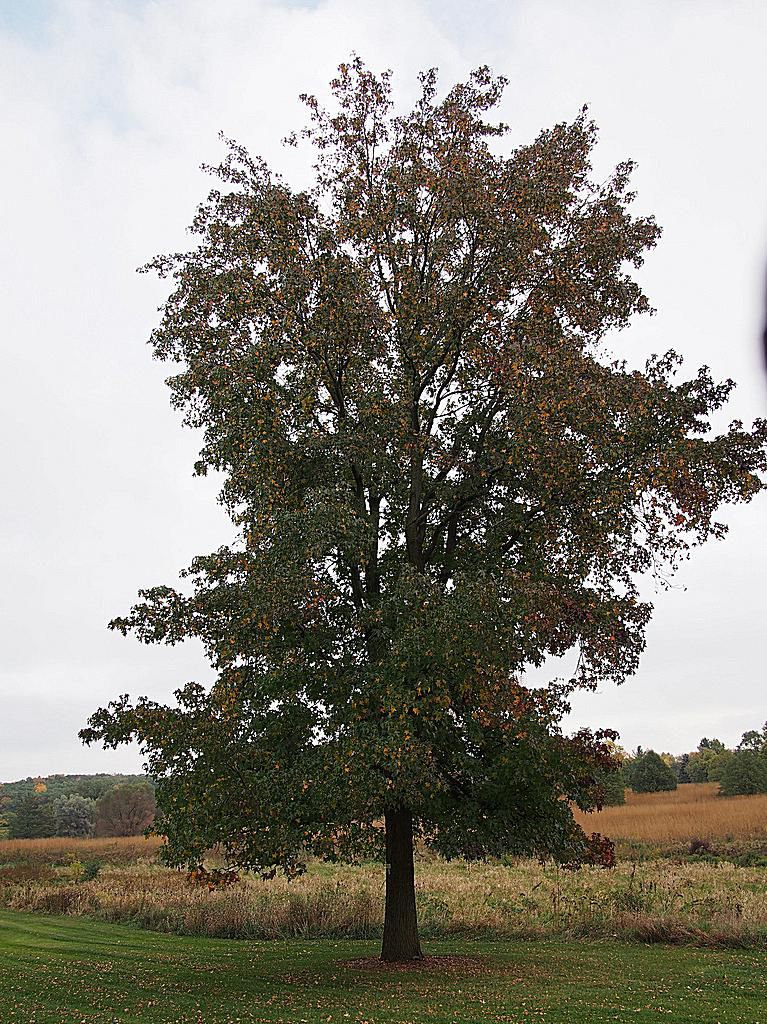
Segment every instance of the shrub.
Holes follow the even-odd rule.
[[[693,838],[690,842],[688,847],[688,851],[691,855],[716,854],[710,842],[707,840],[699,838]]]
[[[100,873],[102,866],[101,860],[88,860],[83,864],[83,868],[81,878],[82,881],[90,881],[96,878]]]

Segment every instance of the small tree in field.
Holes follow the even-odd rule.
[[[671,569],[690,545],[725,532],[712,518],[722,502],[748,501],[761,487],[766,425],[707,438],[710,415],[725,402],[733,384],[714,382],[706,369],[677,382],[678,358],[671,352],[634,371],[607,354],[604,337],[651,307],[630,273],[659,236],[653,218],[631,216],[628,161],[602,182],[594,182],[589,161],[597,131],[584,112],[504,156],[496,151],[507,130],[488,120],[505,84],[483,68],[439,99],[434,71],[421,75],[421,97],[407,115],[393,116],[389,75],[374,76],[357,60],[340,68],[330,113],[309,96],[310,125],[304,137],[317,148],[316,187],[297,193],[237,144],[214,173],[220,181],[193,221],[197,247],[149,265],[174,283],[152,343],[156,357],[178,365],[168,385],[188,424],[205,431],[197,472],[220,471],[226,477],[221,497],[237,528],[237,542],[192,562],[185,591],[163,586],[140,592],[141,602],[111,626],[149,643],[201,639],[218,674],[210,692],[192,682],[177,692],[177,707],[124,697],[93,716],[82,737],[114,745],[138,737],[157,785],[171,863],[197,863],[218,843],[234,866],[292,875],[305,854],[347,859],[379,853],[387,861],[383,959],[419,958],[413,859],[415,838],[448,857],[531,853],[573,860],[586,846],[568,801],[594,807],[598,769],[610,765],[609,734],[563,736],[559,727],[569,689],[625,679],[637,666],[651,607],[639,599],[636,578],[657,565]],[[577,647],[578,667],[568,684],[535,691],[521,684],[523,669]]]
[[[628,785],[637,793],[647,793],[676,790],[677,786],[676,774],[657,752],[649,750],[637,757],[630,765],[626,773]]]

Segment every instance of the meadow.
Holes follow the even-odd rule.
[[[680,785],[675,791],[660,793],[626,793],[626,803],[587,814],[575,813],[584,830],[602,832],[618,842],[619,847],[638,846],[677,852],[697,839],[714,846],[740,843],[767,844],[767,795],[720,797],[718,782]]]
[[[429,958],[420,963],[385,969],[370,955],[376,952],[371,942],[330,940],[238,943],[165,935],[75,918],[53,918],[0,911],[0,1020],[8,1024],[285,1024],[476,1024],[480,1021],[510,1024],[603,1024],[611,1021],[739,1024],[764,1022],[767,991],[763,954],[749,951],[627,945],[602,941],[571,943],[555,938],[538,942],[444,941],[429,943]]]
[[[619,860],[615,870],[587,867],[574,871],[531,860],[501,862],[446,862],[422,852],[417,863],[417,897],[422,933],[426,939],[474,939],[587,938],[767,949],[767,797],[719,798],[714,785],[685,786],[673,793],[629,797],[626,805],[586,816],[583,826],[618,838]],[[127,922],[149,929],[191,936],[258,939],[378,939],[383,915],[383,873],[380,864],[332,865],[310,862],[306,874],[290,882],[279,878],[266,882],[246,875],[234,886],[213,891],[159,864],[160,840],[158,839],[21,840],[0,842],[0,905],[12,910],[89,917],[106,922]]]

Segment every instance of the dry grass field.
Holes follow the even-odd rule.
[[[472,937],[535,938],[549,936],[619,937],[626,940],[688,942],[693,944],[767,947],[767,906],[764,867],[743,868],[727,863],[677,863],[664,859],[639,863],[620,863],[616,869],[585,868],[574,872],[529,860],[505,864],[428,861],[417,864],[417,899],[422,932],[427,937]],[[85,881],[76,861],[63,867],[5,868],[0,875],[0,905],[12,910],[91,917],[107,922],[127,922],[158,931],[223,938],[379,938],[383,917],[384,878],[381,864],[351,866],[311,864],[306,874],[291,882],[279,878],[266,882],[247,876],[230,888],[214,891],[192,884],[185,874],[156,865],[104,866],[96,877]]]
[[[728,797],[718,796],[718,783],[686,784],[669,793],[637,794],[627,790],[625,805],[605,808],[601,811],[588,814],[577,813],[576,817],[586,831],[598,831],[613,839],[663,847],[689,843],[696,838],[710,842],[740,840],[767,840],[767,795]]]
[[[112,865],[131,864],[156,861],[163,842],[157,837],[141,837],[67,838],[0,840],[0,870],[4,864],[52,865],[69,863],[75,858],[83,862],[90,860],[100,860]]]
[[[767,808],[767,797],[719,798],[714,785],[685,786],[673,793],[640,796],[629,794],[626,805],[582,817],[585,829],[613,836],[624,855],[615,870],[592,868],[570,871],[526,859],[507,864],[450,862],[423,855],[417,866],[417,896],[423,933],[434,938],[464,935],[514,938],[562,935],[767,947],[767,869]],[[380,934],[383,911],[383,873],[380,864],[346,866],[311,863],[307,873],[291,883],[279,878],[266,882],[247,876],[231,888],[211,892],[159,863],[159,839],[21,840],[0,842],[0,906],[49,914],[86,915],[106,921],[127,921],[150,929],[200,936],[264,938],[373,938]],[[692,840],[704,841],[703,858],[688,856]]]
[[[590,867],[572,872],[526,859],[507,864],[423,861],[417,865],[417,898],[423,935],[522,938],[563,935],[736,945],[767,945],[767,906],[764,868],[740,868],[728,863],[676,863],[664,859],[639,863],[622,863],[613,871]],[[103,866],[96,877],[85,880],[78,860],[60,866],[22,865],[0,869],[0,905],[15,910],[93,917],[104,921],[128,922],[159,931],[226,938],[372,938],[380,935],[383,912],[383,870],[377,863],[352,866],[310,864],[306,874],[293,881],[278,878],[267,882],[246,876],[236,886],[212,892],[190,882],[185,873],[147,864]]]

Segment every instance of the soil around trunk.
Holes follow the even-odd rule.
[[[388,972],[406,971],[455,973],[462,975],[477,975],[489,972],[492,968],[492,959],[486,956],[468,955],[435,955],[431,956],[422,956],[421,959],[404,961],[387,961],[377,957],[364,957],[338,961],[338,966],[346,969]]]

